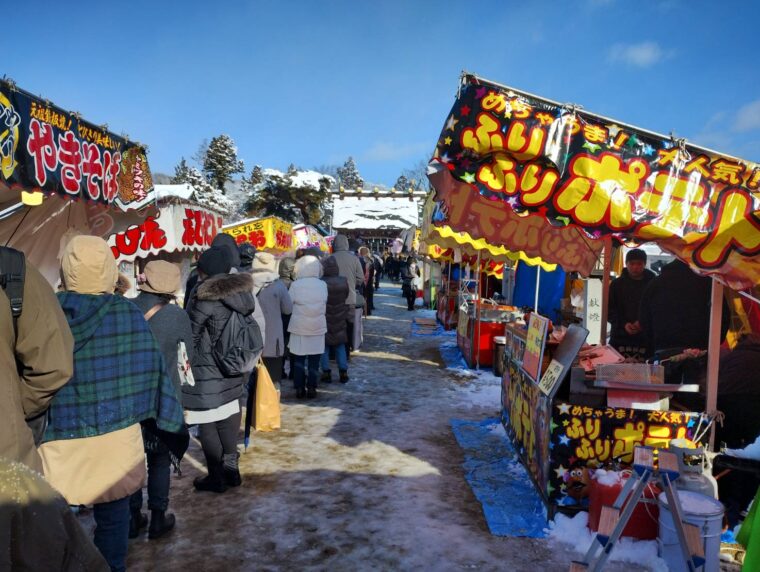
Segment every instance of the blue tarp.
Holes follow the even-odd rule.
[[[444,342],[439,347],[439,352],[444,363],[447,368],[468,370],[470,369],[465,360],[463,355],[456,342]]]
[[[498,418],[488,418],[482,421],[451,420],[452,430],[465,455],[464,467],[466,479],[483,508],[484,515],[492,534],[498,536],[542,538],[546,536],[547,520],[544,505],[533,485],[527,472],[520,462],[506,435]]]

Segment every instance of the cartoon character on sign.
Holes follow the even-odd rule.
[[[590,491],[591,480],[596,469],[584,466],[577,462],[564,474],[563,478],[566,484],[566,493],[569,498],[560,504],[569,505],[580,505],[584,506],[588,504],[588,499]]]
[[[13,173],[17,164],[14,158],[16,150],[18,146],[20,117],[18,113],[14,110],[9,100],[2,94],[0,94],[0,171],[5,179],[9,179]]]

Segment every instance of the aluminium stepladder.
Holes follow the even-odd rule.
[[[691,572],[696,572],[705,564],[704,549],[699,527],[683,521],[683,515],[680,501],[674,490],[673,484],[679,477],[679,468],[677,456],[671,452],[660,450],[658,454],[658,469],[654,468],[654,449],[642,446],[634,448],[634,475],[629,478],[612,506],[602,507],[598,531],[583,560],[571,562],[570,572],[601,571],[650,481],[656,480],[665,493],[687,569]]]

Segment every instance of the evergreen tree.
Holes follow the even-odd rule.
[[[396,182],[393,187],[397,192],[406,192],[410,186],[409,181],[406,176],[402,174],[398,178]]]
[[[349,157],[342,167],[338,169],[338,176],[340,180],[340,184],[347,189],[353,189],[357,190],[362,188],[364,184],[364,181],[360,175],[352,157]]]
[[[171,180],[171,184],[177,184],[184,183],[188,182],[190,168],[188,166],[186,161],[184,157],[182,157],[179,163],[175,166],[174,171],[174,175]]]
[[[212,138],[205,155],[203,163],[203,172],[209,182],[214,188],[219,189],[224,193],[224,187],[227,182],[232,180],[233,174],[244,172],[244,165],[243,161],[238,159],[237,154],[237,150],[232,139],[228,136],[223,134],[216,137]]]
[[[260,184],[264,182],[264,175],[262,167],[259,165],[255,165],[253,169],[249,180],[252,185]]]
[[[334,180],[328,176],[323,176],[318,179],[318,186],[297,177],[300,172],[292,165],[287,174],[270,174],[264,177],[264,181],[253,186],[253,191],[250,195],[245,205],[245,209],[250,216],[275,216],[289,222],[294,223],[318,224],[324,216],[324,207],[330,196],[330,189]]]

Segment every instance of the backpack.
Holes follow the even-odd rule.
[[[14,249],[7,247],[0,247],[0,285],[5,292],[9,300],[13,320],[14,336],[18,336],[17,327],[18,321],[23,309],[23,301],[26,267],[24,254]]]
[[[211,353],[221,373],[226,377],[238,377],[250,373],[255,367],[264,345],[259,326],[252,315],[246,316],[233,310],[213,348]]]

